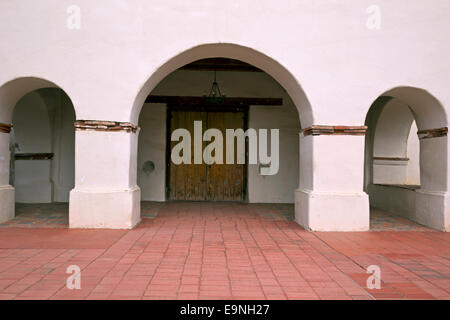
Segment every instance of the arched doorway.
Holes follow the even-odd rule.
[[[442,230],[448,230],[449,226],[448,217],[448,199],[447,190],[448,186],[447,119],[445,112],[438,100],[424,90],[410,87],[399,87],[388,91],[379,97],[372,105],[367,115],[366,122],[368,129],[366,137],[366,155],[365,188],[369,195],[371,206],[406,218],[427,226]]]
[[[299,133],[301,129],[300,121],[306,125],[312,124],[312,114],[309,103],[300,87],[290,73],[275,61],[251,49],[231,44],[215,44],[196,47],[170,60],[155,72],[142,88],[134,104],[131,117],[132,121],[138,120],[140,129],[137,162],[137,182],[141,190],[141,200],[146,201],[189,200],[224,201],[241,201],[253,203],[290,203],[293,217],[294,198],[299,180]],[[270,176],[261,175],[261,165],[238,165],[227,169],[226,167],[191,164],[191,168],[185,166],[181,171],[169,161],[170,152],[176,143],[169,141],[174,129],[186,128],[193,134],[194,120],[209,124],[201,132],[217,127],[222,133],[225,145],[225,129],[265,129],[269,130],[268,140],[271,140],[270,129],[279,129],[279,168],[278,173]],[[208,95],[214,78],[214,71],[221,90],[226,96],[225,103],[202,103],[203,95]],[[261,102],[267,98],[282,101],[274,104]],[[182,192],[173,191],[182,178]],[[234,100],[235,106],[229,103],[234,98],[239,98]],[[252,105],[252,98],[259,101]],[[144,206],[143,217],[147,213]],[[208,144],[203,142],[202,149]]]
[[[10,192],[2,192],[5,199],[2,208],[2,220],[6,221],[16,217],[8,224],[60,227],[68,227],[68,211],[69,193],[74,185],[74,148],[75,140],[74,129],[75,113],[71,100],[64,91],[46,80],[34,78],[21,78],[8,83],[0,88],[0,98],[3,103],[2,122],[5,126],[9,126],[9,132],[2,132],[3,143],[1,151],[4,159],[8,158],[8,163],[4,162],[1,164],[8,174],[8,181],[4,175],[3,179],[7,184],[3,189]]]
[[[297,110],[292,101],[280,85],[267,74],[248,64],[232,59],[215,58],[200,60],[187,65],[167,76],[152,92],[143,108],[139,119],[140,135],[139,139],[137,180],[140,187],[142,200],[164,201],[169,200],[225,201],[246,201],[254,203],[294,203],[294,191],[298,185],[298,133],[300,129]],[[269,135],[267,141],[271,139],[271,129],[279,130],[278,162],[275,175],[261,175],[261,164],[237,164],[237,153],[232,164],[226,164],[226,151],[223,150],[222,160],[223,164],[193,164],[174,164],[170,159],[170,155],[177,142],[170,139],[175,129],[186,128],[194,139],[194,121],[202,121],[202,133],[209,129],[217,129],[221,131],[224,150],[227,144],[226,129],[253,129],[258,139],[257,131],[267,129]],[[211,101],[201,96],[210,90],[215,75],[220,91],[227,94],[223,101]],[[193,161],[195,146],[191,145],[191,156]],[[203,140],[201,148],[202,152],[208,143]],[[269,148],[269,154],[275,151]]]

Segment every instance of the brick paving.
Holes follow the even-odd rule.
[[[142,223],[134,230],[72,230],[56,227],[25,228],[12,224],[0,228],[0,299],[450,299],[450,234],[414,226],[405,231],[347,232],[310,232],[303,229],[289,218],[289,205],[254,205],[230,203],[176,203],[147,204]],[[70,264],[81,267],[81,290],[66,289],[67,268]],[[381,269],[381,289],[367,289],[366,284],[368,276],[365,269],[370,265],[378,265]],[[386,220],[380,224],[387,223],[392,219],[385,215]]]

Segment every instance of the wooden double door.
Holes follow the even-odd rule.
[[[168,167],[166,181],[168,200],[213,201],[244,201],[246,191],[246,164],[237,164],[236,153],[237,149],[235,140],[234,164],[226,164],[226,129],[242,129],[246,131],[247,107],[225,107],[221,108],[213,107],[204,107],[168,106],[168,142],[167,159]],[[202,164],[194,164],[194,121],[202,121],[202,135],[208,128],[216,128],[222,132],[223,140],[223,164],[206,164],[202,157]],[[180,142],[171,140],[172,131],[179,128],[183,128],[189,130],[191,137],[191,164],[174,164],[171,160],[170,154],[173,147]],[[211,142],[202,140],[202,155],[204,148]]]

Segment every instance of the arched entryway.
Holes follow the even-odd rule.
[[[0,88],[0,99],[3,108],[1,113],[2,119],[2,165],[4,172],[2,179],[5,184],[2,188],[2,220],[14,225],[29,225],[59,227],[68,227],[68,211],[69,193],[74,185],[74,150],[75,138],[74,129],[75,113],[71,100],[64,91],[46,80],[35,78],[21,78],[8,83]]]
[[[269,75],[256,67],[235,59],[217,57],[198,60],[184,66],[173,72],[161,81],[148,97],[139,117],[139,125],[140,129],[137,165],[137,181],[140,188],[142,201],[169,201],[176,200],[199,201],[228,201],[258,203],[281,203],[290,204],[293,219],[294,192],[298,186],[298,167],[299,159],[298,134],[301,130],[296,107],[284,89]],[[233,136],[234,152],[233,163],[226,164],[228,139],[226,129],[233,130],[254,130],[256,147],[266,138],[259,135],[259,130],[267,130],[268,156],[278,155],[271,174],[264,174],[262,163],[249,163],[249,146],[246,147],[246,163],[238,163],[238,140]],[[201,122],[201,153],[210,144],[204,140],[203,133],[210,129],[220,131],[222,146],[221,163],[194,163],[194,149],[195,121]],[[176,164],[170,159],[174,148],[179,142],[170,140],[175,129],[187,129],[191,138],[190,164]],[[222,99],[208,97],[215,79],[220,92],[226,96]],[[279,145],[271,147],[272,131],[277,131]],[[144,203],[142,212],[145,217],[148,205]]]
[[[306,97],[295,88],[295,80],[287,71],[274,61],[251,49],[233,45],[205,45],[193,49],[171,60],[154,74],[141,91],[136,103],[142,101],[143,105],[135,108],[133,112],[139,112],[139,143],[137,161],[137,182],[141,190],[142,216],[149,216],[155,204],[144,203],[150,201],[192,200],[197,201],[228,201],[246,203],[281,203],[290,205],[291,219],[294,215],[295,191],[298,187],[299,177],[299,149],[298,136],[301,129],[299,118],[299,108],[306,119],[305,123],[311,120],[311,114]],[[275,174],[267,175],[262,174],[264,164],[249,164],[249,152],[247,144],[245,164],[237,164],[237,153],[232,165],[226,164],[226,129],[239,129],[254,129],[257,136],[260,129],[267,129],[268,155],[272,154],[271,145],[271,129],[278,129],[279,143],[277,150],[279,158]],[[192,163],[178,165],[171,162],[171,151],[178,142],[170,140],[174,129],[186,128],[194,136],[194,121],[202,121],[202,133],[209,129],[218,129],[223,134],[223,164],[194,164],[194,147],[192,144]],[[289,84],[290,89],[302,103],[301,108],[297,107],[287,90],[267,70],[272,71],[276,76]],[[224,97],[223,101],[208,99],[215,78]],[[201,148],[202,152],[209,143],[204,141]]]
[[[373,103],[367,115],[366,122],[368,129],[366,137],[366,154],[365,187],[370,197],[371,206],[406,218],[436,229],[445,230],[449,229],[448,184],[447,117],[442,106],[438,100],[425,90],[411,87],[398,87],[384,93]]]

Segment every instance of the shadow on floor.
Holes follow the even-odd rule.
[[[148,219],[154,219],[158,217],[166,218],[189,219],[258,219],[266,221],[289,221],[294,220],[294,204],[256,204],[225,202],[157,202],[145,201],[141,203],[141,216],[144,222]],[[9,221],[0,224],[0,228],[12,227],[31,228],[68,228],[68,203],[30,204],[26,204],[16,203],[16,217]],[[436,231],[406,219],[375,208],[371,208],[370,225],[370,231]]]

